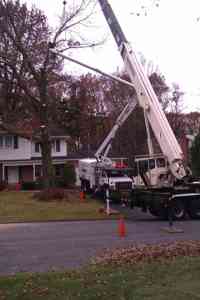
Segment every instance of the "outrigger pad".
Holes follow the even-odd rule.
[[[162,229],[162,230],[168,233],[182,233],[185,231],[183,229],[179,229],[172,226],[170,227],[171,226],[163,228]]]

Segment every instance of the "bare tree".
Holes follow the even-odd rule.
[[[98,42],[91,42],[81,34],[81,27],[87,26],[87,22],[93,13],[95,3],[91,0],[84,0],[76,1],[77,5],[68,6],[63,14],[59,27],[55,30],[51,30],[48,25],[46,17],[41,11],[34,7],[29,10],[25,4],[21,4],[20,0],[1,0],[0,5],[0,101],[0,106],[3,110],[2,117],[5,122],[10,118],[18,118],[20,113],[36,116],[40,124],[40,129],[35,133],[35,137],[40,141],[41,145],[43,171],[45,187],[48,188],[52,183],[52,178],[53,170],[52,166],[50,134],[49,130],[52,119],[52,109],[55,99],[52,91],[56,84],[63,80],[62,74],[63,64],[62,60],[52,55],[51,50],[52,45],[60,52],[71,50],[75,48],[92,47],[98,44]],[[59,97],[55,98],[59,101]]]

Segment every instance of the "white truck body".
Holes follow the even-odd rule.
[[[133,180],[125,173],[123,169],[115,167],[110,164],[104,165],[100,163],[95,159],[89,158],[79,160],[79,174],[80,178],[83,188],[92,190],[93,191],[105,191],[107,187],[111,191],[122,192],[131,191],[133,187]]]
[[[81,181],[86,180],[88,180],[90,183],[90,188],[95,185],[95,173],[96,159],[92,159],[88,158],[87,159],[83,159],[79,160],[79,164],[78,166],[79,172],[79,176]]]

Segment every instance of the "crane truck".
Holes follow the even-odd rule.
[[[147,132],[149,153],[145,156],[136,156],[135,162],[137,173],[135,177],[135,184],[130,201],[131,207],[139,206],[145,211],[149,210],[152,215],[164,218],[167,216],[169,204],[173,203],[173,217],[177,219],[183,219],[187,215],[193,218],[200,218],[200,182],[191,180],[189,169],[184,164],[184,159],[182,150],[171,128],[148,78],[143,69],[142,65],[138,59],[135,52],[126,38],[124,33],[110,5],[107,0],[98,0],[100,6],[117,45],[119,51],[123,60],[125,68],[135,89],[136,95],[137,103],[143,108]],[[149,124],[159,145],[162,153],[160,154],[155,154],[150,136],[150,131]]]
[[[85,189],[90,190],[90,189],[104,191],[106,187],[114,191],[125,190],[129,191],[130,208],[140,207],[145,211],[149,211],[152,215],[163,218],[168,218],[169,207],[173,207],[173,217],[178,220],[183,219],[187,215],[195,219],[200,219],[200,181],[196,180],[192,178],[190,169],[185,165],[183,152],[171,128],[148,78],[144,71],[142,66],[126,37],[110,5],[107,0],[98,0],[100,6],[112,33],[124,63],[125,68],[130,78],[131,82],[125,81],[112,75],[109,75],[98,69],[89,66],[63,54],[53,51],[53,53],[63,58],[83,66],[128,86],[133,88],[136,95],[126,106],[118,118],[113,128],[101,145],[95,154],[95,158],[91,159],[84,159],[79,161],[79,172],[82,185]],[[137,103],[143,108],[145,122],[147,133],[147,141],[149,152],[146,156],[139,155],[135,157],[135,168],[134,185],[125,169],[121,172],[117,172],[116,166],[113,169],[113,163],[108,157],[108,153],[111,147],[112,141],[117,131],[133,111]],[[152,130],[162,153],[154,153],[150,132]]]

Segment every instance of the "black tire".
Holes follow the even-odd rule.
[[[152,216],[154,216],[159,217],[159,213],[158,210],[154,209],[156,208],[150,207],[149,206],[149,211]]]
[[[149,207],[149,211],[151,214],[152,215],[160,219],[161,220],[166,220],[168,219],[167,210],[167,209],[161,206],[162,207]]]
[[[180,199],[176,199],[173,204],[172,209],[172,216],[174,220],[181,220],[185,219],[186,215],[186,208],[184,202]]]
[[[188,210],[189,216],[193,219],[200,219],[200,199],[193,199],[192,201],[191,199]]]
[[[163,207],[164,208],[160,208],[158,211],[158,218],[161,220],[167,220],[168,218],[168,213],[167,209]]]

